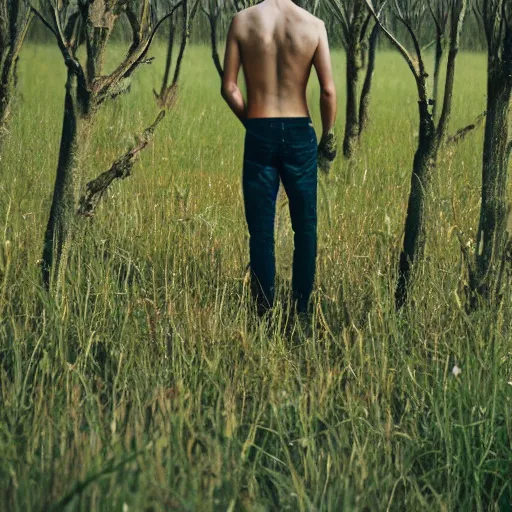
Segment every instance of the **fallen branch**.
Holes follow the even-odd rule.
[[[164,119],[166,111],[162,110],[158,115],[152,125],[145,129],[137,138],[135,145],[113,163],[110,169],[104,172],[87,184],[85,193],[81,196],[77,213],[82,216],[89,217],[94,216],[96,208],[105,193],[114,180],[119,179],[124,179],[130,176],[133,166],[141,151],[150,143],[154,132],[159,123]]]

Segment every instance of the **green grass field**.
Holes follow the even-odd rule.
[[[219,83],[207,47],[190,47],[184,65],[178,107],[164,121],[129,179],[114,185],[73,251],[62,296],[57,300],[42,291],[39,262],[57,162],[66,69],[53,47],[26,45],[20,63],[19,95],[0,167],[0,509],[7,511],[57,510],[102,511],[386,511],[512,510],[512,382],[510,292],[500,313],[464,314],[462,286],[465,275],[455,228],[462,228],[469,240],[478,222],[483,129],[478,129],[457,146],[444,151],[434,181],[427,259],[419,271],[411,308],[397,315],[392,302],[417,130],[417,105],[413,80],[406,65],[393,53],[380,53],[371,110],[371,123],[355,163],[338,160],[320,195],[319,250],[313,333],[306,334],[296,324],[287,335],[285,311],[277,305],[272,329],[255,321],[247,281],[248,243],[241,192],[243,129],[220,98]],[[106,170],[139,131],[152,122],[156,112],[152,90],[159,87],[164,48],[158,48],[155,63],[138,71],[130,94],[108,105],[99,115],[84,174],[86,180]],[[469,123],[485,109],[485,56],[464,53],[459,60],[452,132]],[[280,199],[276,236],[280,301],[289,291],[293,240],[285,198]],[[340,93],[338,132],[342,133],[344,113],[344,56],[336,52],[333,60]],[[318,87],[313,77],[310,90],[312,114],[319,132]],[[463,371],[457,378],[451,371],[456,365]]]

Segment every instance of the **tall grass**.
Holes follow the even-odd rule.
[[[248,250],[240,182],[243,130],[219,97],[219,84],[207,48],[191,47],[184,65],[178,108],[164,122],[130,178],[113,186],[94,219],[83,227],[69,265],[65,287],[58,297],[48,296],[41,287],[38,266],[56,166],[64,90],[64,68],[55,48],[27,45],[21,59],[19,95],[9,139],[0,159],[0,507],[8,511],[69,510],[94,511],[227,510],[231,511],[505,510],[512,509],[512,379],[509,290],[501,310],[467,316],[462,306],[464,273],[454,227],[462,229],[470,239],[478,220],[482,133],[479,129],[458,146],[443,153],[434,185],[435,205],[430,213],[428,254],[415,286],[412,307],[398,315],[393,308],[395,269],[400,246],[417,128],[416,97],[409,71],[394,54],[379,54],[370,126],[355,163],[337,162],[320,201],[319,251],[313,330],[291,322],[281,305],[289,292],[293,238],[284,197],[280,199],[276,238],[279,273],[278,305],[271,324],[257,322],[249,296],[247,277]],[[154,65],[138,72],[130,94],[107,106],[99,116],[85,172],[88,179],[105,170],[155,114],[151,89],[157,88],[164,50],[159,48]],[[461,55],[454,109],[453,131],[470,122],[483,111],[485,99],[485,58],[480,55]],[[333,55],[341,96],[338,132],[343,126],[343,54]],[[318,87],[312,79],[310,95],[313,119],[319,127]]]

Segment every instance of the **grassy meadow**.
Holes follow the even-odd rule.
[[[464,268],[455,228],[461,228],[470,244],[478,222],[483,130],[479,128],[458,145],[444,151],[435,176],[426,261],[419,270],[411,307],[397,315],[392,302],[417,132],[417,103],[413,79],[405,63],[394,53],[379,53],[369,126],[357,158],[349,165],[339,157],[329,178],[322,178],[314,324],[311,332],[288,322],[286,312],[278,302],[271,327],[257,321],[250,299],[247,276],[248,242],[241,191],[243,129],[220,98],[218,79],[207,47],[190,47],[185,60],[177,107],[163,122],[129,178],[112,186],[93,220],[86,222],[68,265],[66,284],[59,298],[46,295],[40,283],[40,258],[58,157],[65,79],[65,67],[55,47],[27,44],[20,59],[18,96],[8,138],[0,156],[0,509],[7,511],[321,511],[512,510],[512,373],[509,290],[501,310],[467,316],[463,307]],[[131,93],[107,105],[99,114],[83,171],[84,181],[106,170],[156,114],[152,88],[158,89],[164,61],[164,47],[155,49],[156,60],[136,73]],[[459,61],[452,131],[472,122],[485,108],[485,55],[462,54]],[[289,292],[293,239],[285,197],[280,197],[276,227],[279,302],[284,302]],[[338,134],[342,134],[344,113],[344,55],[335,51],[333,58],[339,93]],[[318,85],[313,73],[309,95],[313,118],[319,135]],[[123,51],[116,47],[109,56],[110,68]]]

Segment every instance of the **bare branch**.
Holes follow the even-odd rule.
[[[189,14],[188,7],[188,0],[185,0],[174,6],[173,10],[161,19],[156,25],[144,45],[145,50],[140,53],[140,49],[135,52],[138,56],[137,62],[140,63],[140,55],[144,55],[160,25],[182,5],[183,11],[182,16],[183,22],[181,44],[172,83],[169,87],[163,86],[160,95],[155,94],[160,111],[152,125],[145,129],[143,133],[138,137],[135,145],[113,163],[110,169],[87,184],[86,191],[80,199],[78,213],[83,216],[91,217],[104,194],[115,179],[126,179],[130,175],[134,164],[139,154],[150,142],[156,128],[165,116],[166,111],[172,108],[175,103],[177,95],[177,86],[180,74],[181,64],[189,36],[191,23],[198,10],[199,0],[195,1]],[[113,86],[127,79],[129,75],[125,73],[121,78],[114,81],[108,90],[111,95]]]
[[[456,144],[462,141],[467,135],[473,131],[482,124],[487,114],[485,111],[479,115],[473,123],[459,130],[452,136],[447,139],[447,144]]]
[[[377,13],[373,5],[372,0],[365,0],[366,4],[367,4],[370,11],[383,32],[393,45],[395,46],[407,63],[411,71],[416,79],[420,78],[420,72],[417,66],[412,57],[407,50],[386,27],[382,24],[381,19],[380,13]]]
[[[51,12],[55,25],[57,28],[58,33],[60,40],[64,46],[67,46],[66,41],[66,39],[63,32],[60,21],[59,13],[55,4],[51,3],[52,7]]]
[[[396,1],[397,8],[398,12],[398,18],[401,23],[405,26],[413,42],[414,49],[416,54],[418,64],[420,76],[426,76],[424,60],[423,60],[421,48],[418,38],[412,26],[411,20],[398,8],[398,1]]]
[[[175,68],[172,84],[174,86],[178,81],[181,69],[181,65],[188,40],[190,27],[189,26],[188,1],[186,0],[183,4],[182,11],[183,9],[182,18],[183,22],[182,29],[182,38],[179,52]]]
[[[340,23],[342,31],[343,41],[344,46],[347,47],[350,35],[350,19],[349,4],[340,0],[328,0],[326,4],[330,12],[337,18]]]
[[[30,10],[43,24],[55,37],[59,48],[63,56],[66,66],[73,71],[72,72],[78,76],[84,76],[82,68],[80,64],[71,54],[68,47],[63,39],[59,34],[51,25],[40,12],[36,9],[29,3]]]
[[[30,8],[33,13],[43,24],[55,37],[59,44],[60,40],[59,36],[52,26],[51,25],[40,12],[36,9],[29,3]]]
[[[361,42],[365,39],[372,16],[370,12],[365,19],[361,30],[360,39]]]
[[[113,163],[110,169],[106,171],[87,184],[86,191],[79,200],[79,207],[77,213],[82,216],[88,217],[92,217],[99,202],[112,183],[117,179],[124,179],[130,176],[133,165],[143,149],[151,142],[155,129],[165,116],[165,111],[162,110],[151,125],[142,132],[137,138],[135,145]]]
[[[427,4],[430,11],[432,17],[436,26],[436,29],[438,33],[443,33],[443,28],[437,14],[434,9],[432,5],[432,0],[428,0]]]
[[[184,4],[184,0],[181,0],[164,16],[157,22],[150,35],[144,41],[108,76],[99,80],[95,83],[95,87],[98,97],[98,102],[101,103],[108,95],[108,89],[121,79],[129,77],[144,60],[145,55],[146,55],[157,32],[163,23],[174,14],[174,12]]]
[[[467,0],[453,0],[452,4],[451,15],[450,49],[448,57],[446,81],[443,104],[443,108],[437,129],[439,140],[443,140],[446,135],[448,122],[451,114],[453,93],[455,78],[456,61],[459,50],[459,45],[462,33],[463,26],[467,10]]]

